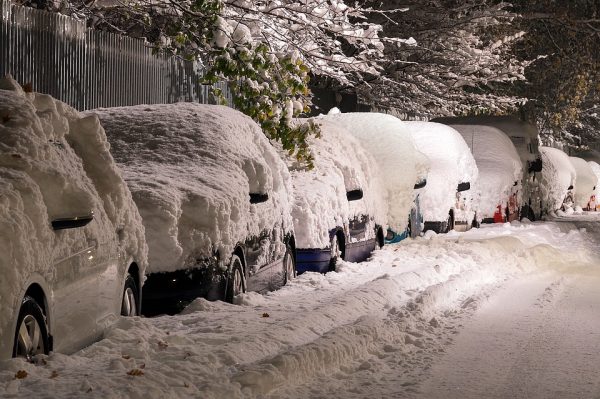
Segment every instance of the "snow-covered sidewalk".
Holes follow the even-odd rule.
[[[453,233],[410,240],[376,251],[370,261],[359,264],[341,263],[339,273],[318,274],[306,273],[284,288],[264,296],[250,293],[239,298],[241,306],[197,300],[183,314],[171,317],[121,319],[101,341],[73,355],[54,354],[41,360],[37,366],[14,359],[0,364],[0,397],[19,397],[176,398],[326,397],[345,398],[418,396],[433,364],[439,362],[470,317],[515,281],[537,279],[546,292],[543,281],[559,282],[550,276],[590,269],[596,257],[594,234],[564,222],[516,224],[488,226],[465,233]],[[516,296],[512,302],[522,303]]]

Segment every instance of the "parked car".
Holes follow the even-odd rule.
[[[520,218],[526,217],[530,220],[535,220],[541,218],[545,206],[542,200],[542,195],[540,183],[540,176],[543,165],[541,155],[539,151],[539,145],[538,132],[535,126],[516,117],[512,116],[471,116],[467,117],[436,118],[431,121],[447,124],[473,125],[483,125],[495,127],[504,132],[513,143],[520,157],[523,164],[522,197],[522,201],[520,213]]]
[[[190,103],[146,105],[94,110],[105,128],[115,158],[122,169],[142,217],[149,247],[149,263],[144,291],[144,314],[174,313],[197,297],[232,302],[237,295],[246,291],[262,292],[277,289],[295,276],[295,241],[290,213],[290,175],[285,165],[258,125],[241,113],[228,107]]]
[[[347,129],[360,143],[376,162],[383,181],[388,220],[388,227],[385,238],[385,243],[395,243],[407,237],[416,237],[421,233],[423,221],[420,206],[419,194],[427,183],[427,175],[429,167],[429,161],[423,153],[417,150],[413,138],[405,129],[402,121],[391,115],[376,113],[341,113],[335,110],[321,119],[334,121]]]
[[[596,187],[593,196],[593,207],[591,201],[590,206],[590,210],[592,211],[596,211],[600,210],[600,184],[599,184],[596,184]],[[588,161],[589,164],[597,178],[599,182],[600,183],[600,166],[597,162],[593,161]]]
[[[412,135],[418,149],[428,157],[431,163],[426,186],[420,195],[421,206],[424,218],[424,230],[432,230],[438,233],[454,230],[466,230],[478,225],[477,211],[478,207],[478,191],[476,187],[478,176],[478,171],[475,160],[463,138],[456,130],[446,125],[430,122],[404,122],[405,129]]]
[[[358,263],[368,258],[373,250],[384,245],[384,230],[387,225],[387,218],[383,187],[375,161],[345,129],[331,121],[321,119],[318,123],[320,130],[320,137],[311,138],[309,143],[314,159],[314,168],[310,170],[296,162],[284,153],[281,154],[290,167],[293,186],[293,203],[292,212],[297,250],[297,272],[313,271],[322,273],[336,269],[337,258]],[[297,123],[308,123],[305,119]]]
[[[478,186],[480,194],[478,216],[483,223],[501,223],[509,221],[518,220],[521,200],[521,184],[523,173],[521,160],[511,140],[501,131],[494,127],[483,125],[463,125],[451,124],[450,126],[460,133],[469,147],[475,159],[479,173]]]
[[[574,204],[574,187],[576,179],[576,171],[570,160],[568,155],[559,149],[542,146],[539,148],[544,166],[541,175],[541,179],[542,197],[546,213],[553,213],[560,210],[563,211],[573,208]]]
[[[591,208],[595,208],[595,198],[594,196],[598,179],[591,167],[586,160],[578,157],[569,157],[570,160],[576,172],[576,179],[574,187],[574,199],[575,207],[580,207],[585,210],[590,210]]]
[[[65,104],[47,95],[24,92],[14,80],[7,77],[0,80],[0,254],[0,358],[21,357],[30,360],[36,355],[52,351],[70,353],[88,345],[101,337],[105,331],[120,315],[133,316],[140,312],[140,291],[144,279],[147,251],[140,215],[109,151],[109,146],[96,117],[85,117]]]

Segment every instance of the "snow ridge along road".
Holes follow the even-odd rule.
[[[578,228],[573,223],[512,223],[469,231],[410,240],[376,251],[370,261],[359,264],[341,263],[338,273],[319,274],[306,273],[281,290],[265,295],[250,293],[236,299],[241,306],[197,300],[180,315],[170,317],[121,319],[100,342],[70,356],[56,354],[41,358],[36,366],[16,359],[0,364],[0,398],[42,397],[153,398],[249,398],[480,397],[530,397],[557,378],[550,373],[535,374],[532,362],[557,362],[544,350],[535,358],[535,342],[561,342],[566,349],[570,340],[549,328],[565,320],[583,328],[573,348],[582,349],[588,339],[600,342],[593,336],[583,337],[583,331],[599,331],[595,317],[570,310],[572,306],[595,308],[594,298],[583,295],[593,289],[598,274],[592,266],[596,258],[597,232]],[[581,382],[591,375],[597,362],[588,363],[589,375],[580,372],[587,362],[560,362],[577,368]],[[542,329],[530,329],[520,320],[548,321]],[[487,354],[480,345],[488,345],[481,335],[499,348],[493,353]],[[530,353],[520,350],[521,357],[503,356],[516,348],[530,349]],[[528,331],[545,332],[533,341],[528,341]],[[590,392],[565,385],[565,392]],[[590,344],[591,360],[600,352]],[[506,316],[506,323],[494,316]],[[583,294],[575,295],[580,286]]]

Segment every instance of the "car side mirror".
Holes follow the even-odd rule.
[[[83,227],[90,223],[93,219],[93,213],[83,216],[79,216],[68,218],[61,218],[51,221],[51,224],[54,231],[59,230],[77,228]]]
[[[459,183],[457,187],[457,192],[461,192],[465,191],[470,190],[470,182],[461,182],[463,183]]]
[[[531,162],[529,162],[529,167],[528,169],[529,173],[537,172],[541,172],[542,170],[542,160],[539,158],[538,157],[535,161]]]
[[[415,184],[414,187],[415,190],[420,189],[425,187],[427,183],[427,181],[428,180],[424,179]]]
[[[264,193],[251,193],[249,194],[250,198],[250,203],[252,204],[256,204],[266,202],[269,198],[268,194]]]
[[[347,192],[347,199],[348,201],[352,201],[359,200],[363,198],[363,193],[362,189],[355,189],[357,190],[352,190]]]

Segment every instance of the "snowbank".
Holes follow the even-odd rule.
[[[178,103],[167,105],[145,105],[95,110],[107,132],[113,154],[124,172],[124,176],[142,216],[149,247],[149,272],[166,272],[184,269],[194,265],[199,258],[210,256],[218,250],[222,261],[228,259],[236,244],[265,230],[286,233],[292,230],[288,195],[291,186],[289,172],[256,123],[239,112],[227,107],[189,103]],[[249,193],[268,194],[269,198],[265,203],[249,204]],[[282,243],[281,254],[285,251]]]
[[[512,194],[516,193],[517,204],[521,204],[521,183],[523,172],[521,159],[510,139],[500,130],[491,126],[477,125],[450,125],[461,134],[473,154],[479,173],[479,177],[477,186],[480,194],[479,213],[479,218],[492,218],[499,204],[504,209]]]
[[[403,126],[412,136],[419,151],[423,152],[429,159],[431,163],[431,168],[428,175],[426,187],[421,190],[420,199],[421,209],[425,221],[447,221],[450,208],[455,210],[455,220],[470,223],[473,219],[478,205],[477,192],[478,171],[475,160],[463,138],[455,129],[443,124],[431,122],[404,122]],[[459,195],[465,198],[461,202],[461,208],[457,209],[457,184],[469,181],[471,189],[463,192]]]
[[[569,157],[570,160],[576,172],[576,179],[574,189],[575,196],[574,194],[575,205],[586,209],[592,195],[594,195],[598,179],[588,162],[581,158],[575,157]]]
[[[103,131],[95,117],[83,116],[65,104],[47,95],[35,93],[25,93],[12,78],[2,78],[0,82],[0,251],[0,306],[0,334],[5,338],[4,331],[13,322],[25,289],[34,280],[43,286],[59,285],[53,263],[66,258],[93,239],[101,246],[115,241],[119,230],[119,244],[129,260],[137,261],[142,273],[146,265],[147,250],[141,219],[130,194],[112,157]],[[50,222],[55,219],[89,215],[93,211],[94,220],[83,228],[53,231]],[[55,298],[47,291],[50,306]],[[6,348],[0,347],[0,356],[5,354]],[[116,296],[115,301],[120,303],[121,298]]]
[[[548,211],[550,212],[559,210],[562,206],[570,186],[575,186],[576,175],[576,171],[567,154],[558,149],[541,146],[540,151],[544,167],[541,174],[542,180],[541,184],[543,199]]]
[[[375,113],[346,113],[344,114],[333,114],[320,117],[319,120],[331,120],[345,127],[371,155],[377,161],[385,189],[385,200],[388,212],[388,222],[391,229],[397,232],[404,232],[408,224],[408,219],[415,195],[414,184],[428,176],[429,160],[416,149],[413,139],[403,126],[403,122],[391,115]]]
[[[307,170],[298,166],[289,157],[285,157],[290,167],[294,189],[292,213],[297,248],[326,248],[330,246],[330,230],[348,225],[348,221],[357,216],[368,215],[370,219],[366,239],[375,238],[375,222],[385,230],[387,223],[387,206],[384,200],[384,191],[377,165],[369,154],[362,148],[357,140],[341,126],[329,120],[319,120],[321,134],[319,138],[310,138],[309,143],[314,159],[314,169]],[[346,191],[361,189],[364,195],[361,200],[347,201]]]

